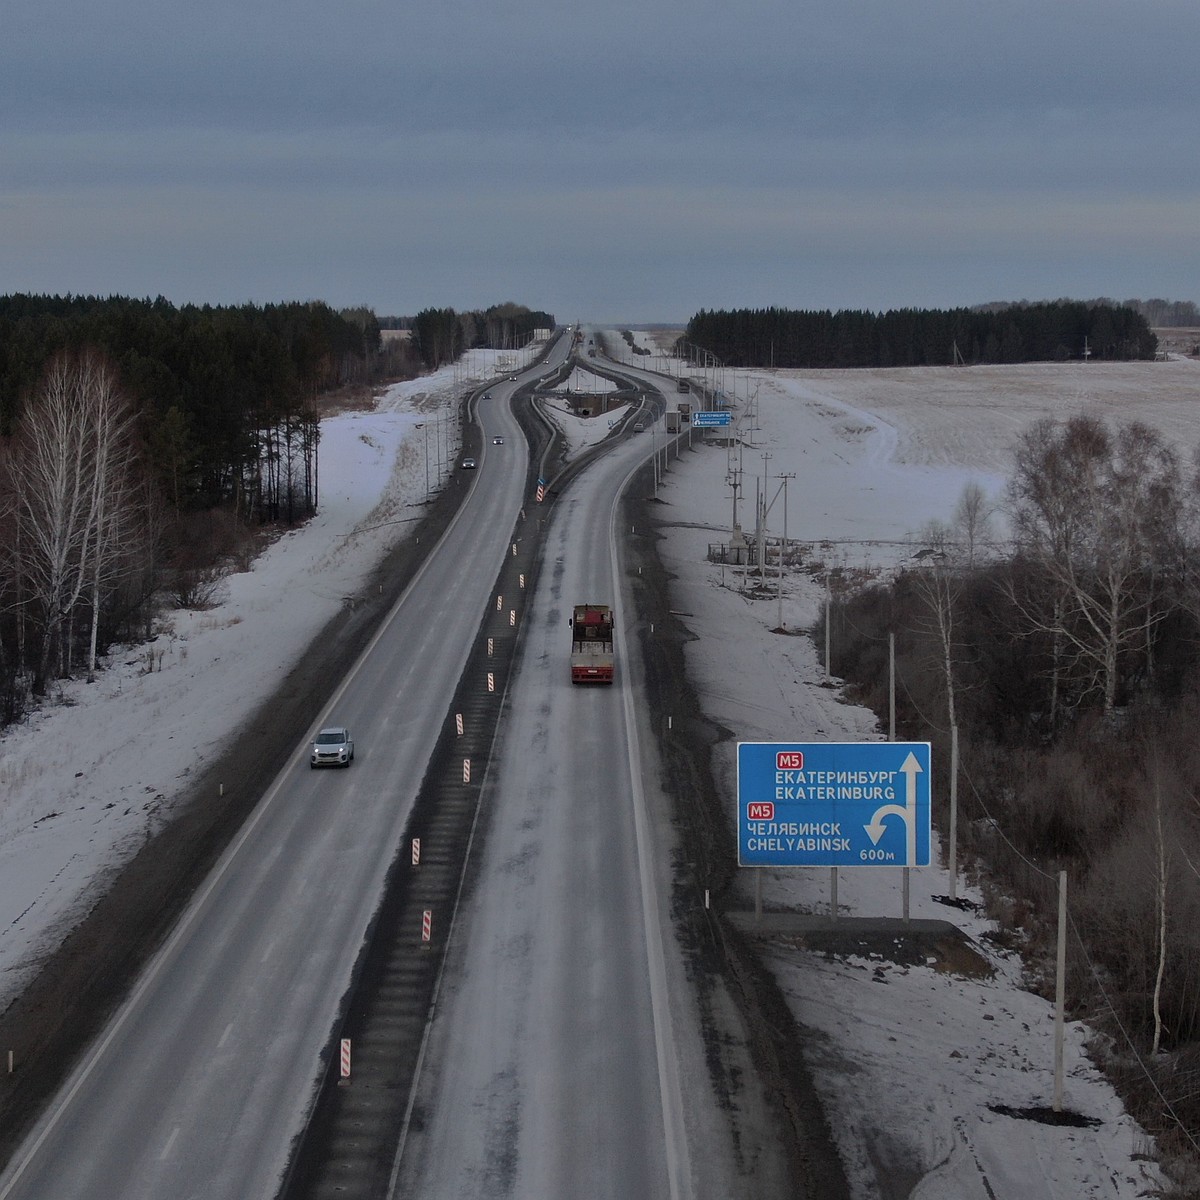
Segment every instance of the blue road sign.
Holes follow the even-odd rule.
[[[701,410],[691,412],[691,422],[693,427],[700,428],[726,426],[731,423],[732,415],[729,411],[713,411]]]
[[[929,743],[781,743],[743,742],[738,744],[738,861],[741,866],[929,866],[931,853],[931,780]]]

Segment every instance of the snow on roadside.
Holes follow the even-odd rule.
[[[629,404],[619,405],[605,413],[587,417],[578,416],[565,405],[541,396],[537,401],[542,410],[560,431],[566,442],[565,458],[568,462],[576,457],[583,451],[602,442],[629,410]]]
[[[556,391],[580,392],[594,394],[607,394],[617,390],[617,385],[611,380],[587,370],[577,366],[563,382],[556,387]]]
[[[991,978],[966,978],[928,966],[903,967],[875,958],[829,959],[779,943],[761,943],[806,1038],[805,1051],[845,1163],[855,1200],[909,1196],[923,1200],[1051,1200],[1147,1196],[1163,1183],[1147,1153],[1153,1147],[1085,1054],[1088,1031],[1077,1023],[1067,1030],[1065,1105],[1095,1121],[1089,1129],[1052,1126],[997,1113],[992,1106],[1050,1106],[1053,1090],[1052,1006],[1022,987],[1022,964],[988,940],[992,925],[976,912],[958,912],[931,899],[949,892],[947,871],[941,866],[913,873],[912,916],[950,920],[970,938],[995,971]],[[788,536],[811,542],[826,562],[872,568],[899,561],[912,552],[911,536],[931,519],[949,520],[964,483],[974,479],[998,497],[1013,439],[1033,419],[1089,411],[1111,420],[1143,419],[1186,455],[1199,432],[1200,375],[1194,362],[941,370],[754,373],[759,418],[744,424],[742,525],[753,525],[754,476],[775,496],[781,473],[789,473]],[[780,597],[775,576],[745,591],[740,573],[706,560],[708,544],[728,541],[734,503],[726,479],[739,454],[710,437],[710,444],[672,464],[659,491],[669,532],[662,548],[696,639],[686,647],[689,670],[707,712],[736,736],[713,756],[733,829],[737,740],[874,740],[882,737],[874,713],[843,703],[825,679],[811,638],[771,632],[782,624],[792,634],[811,627],[822,605],[822,588],[807,575],[788,575]],[[901,916],[901,871],[873,868],[839,872],[839,912],[844,916]],[[830,900],[829,871],[765,871],[766,907],[826,914]],[[771,537],[783,532],[782,499],[769,517]],[[959,881],[959,894],[981,907],[981,894]],[[751,884],[742,880],[743,907],[753,908]]]
[[[226,577],[211,609],[167,611],[156,623],[156,637],[149,644],[114,648],[92,685],[76,680],[56,688],[52,702],[0,737],[0,1011],[86,910],[104,880],[168,819],[192,772],[211,758],[282,679],[321,627],[355,591],[420,510],[426,496],[426,462],[434,489],[457,455],[456,401],[468,382],[451,368],[388,388],[372,411],[343,413],[321,421],[319,513],[310,522],[281,536],[244,571]],[[471,357],[489,377],[496,364],[477,350]],[[308,731],[296,730],[298,747]]]

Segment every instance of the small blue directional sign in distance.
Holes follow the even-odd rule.
[[[714,411],[700,410],[691,413],[691,422],[693,427],[701,428],[727,426],[731,423],[732,415],[729,411]]]
[[[738,744],[737,792],[739,866],[929,866],[931,853],[931,780],[929,743],[872,742],[868,743],[783,743],[743,742]]]

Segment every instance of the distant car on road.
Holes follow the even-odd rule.
[[[491,392],[485,392],[482,397],[483,400],[491,400]]]
[[[645,426],[642,422],[638,422],[633,425],[633,432],[640,432],[644,431]]]
[[[315,768],[319,766],[335,766],[348,767],[354,756],[354,744],[349,731],[346,727],[328,727],[319,731],[312,745],[310,761],[310,767]]]
[[[474,457],[464,457],[461,463],[461,467],[464,469],[475,469],[477,464]]]
[[[504,440],[503,436],[495,436],[493,439],[493,445],[504,445]]]

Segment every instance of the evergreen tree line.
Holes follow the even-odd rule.
[[[683,340],[705,348],[728,366],[760,368],[810,368],[895,367],[1044,361],[1153,359],[1158,344],[1143,315],[1128,307],[1103,303],[1057,302],[1015,305],[997,311],[900,309],[877,314],[866,311],[798,311],[779,308],[701,311],[689,321]]]
[[[145,637],[162,597],[193,607],[208,602],[230,558],[244,552],[255,525],[304,519],[318,504],[319,396],[393,366],[380,353],[378,325],[367,308],[337,313],[322,303],[177,308],[164,300],[12,295],[0,298],[0,722],[13,719],[54,679],[94,665],[110,642]]]
[[[414,348],[424,366],[433,369],[453,361],[465,351],[474,348],[515,349],[526,344],[536,329],[553,329],[556,323],[553,315],[509,302],[481,311],[458,312],[452,308],[431,308],[420,311],[411,321]]]
[[[350,382],[366,382],[379,363],[379,328],[368,309],[339,314],[321,302],[229,307],[174,306],[165,300],[11,295],[0,298],[0,437],[12,437],[27,401],[56,355],[86,348],[101,352],[115,368],[122,388],[137,413],[140,433],[173,508],[184,511],[231,504],[251,519],[274,520],[298,515],[295,496],[283,496],[269,485],[279,439],[302,427],[314,438],[317,396]],[[309,494],[302,502],[310,507],[316,498]]]
[[[1134,422],[1114,431],[1089,416],[1036,423],[1018,439],[1004,508],[1008,535],[997,543],[994,516],[978,486],[967,487],[952,521],[930,523],[913,564],[885,584],[843,590],[831,613],[832,668],[886,721],[889,708],[889,633],[895,638],[897,736],[933,741],[940,776],[933,802],[941,831],[948,831],[950,730],[957,729],[960,757],[958,841],[961,859],[980,871],[994,916],[1052,957],[1058,870],[1068,871],[1072,937],[1067,1000],[1074,1014],[1090,1017],[1108,1036],[1096,1046],[1143,1122],[1170,1145],[1187,1148],[1183,1130],[1200,1127],[1200,747],[1195,737],[1200,705],[1200,474],[1154,431]]]
[[[382,340],[376,315],[366,307],[336,311],[320,302],[224,307],[174,306],[163,298],[0,296],[0,723],[13,720],[57,678],[93,669],[110,643],[147,638],[162,602],[197,608],[209,603],[229,565],[245,566],[259,525],[300,521],[315,511],[319,498],[319,400],[338,389],[419,373],[414,338]],[[413,321],[435,363],[471,345],[518,346],[534,328],[554,325],[551,316],[508,303],[477,314],[429,311]]]

